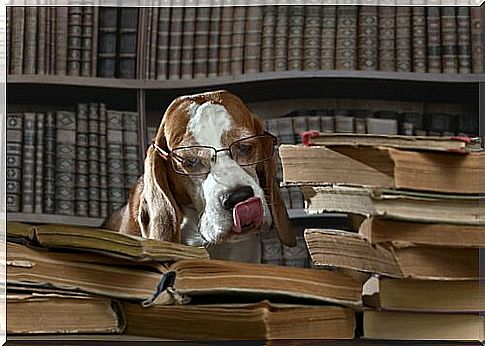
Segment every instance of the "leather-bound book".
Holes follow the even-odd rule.
[[[441,8],[441,21],[442,63],[443,73],[454,74],[458,72],[457,40],[457,24],[456,20],[455,7],[447,6]]]
[[[304,19],[305,11],[304,6],[298,6],[292,5],[289,9],[289,25],[288,48],[288,70],[303,70],[303,43],[304,23]]]
[[[43,211],[44,187],[43,188],[44,166],[44,135],[45,113],[36,113],[36,137],[35,158],[34,191],[34,213],[42,213]]]
[[[427,72],[427,42],[426,35],[427,37],[426,24],[426,8],[418,6],[419,7],[412,7],[412,50],[413,72],[423,73]]]
[[[25,9],[25,7],[17,7],[12,7],[11,14],[11,45],[10,43],[11,51],[11,56],[10,61],[12,74],[23,74],[24,48]]]
[[[76,113],[72,111],[57,110],[56,115],[56,160],[55,164],[56,172],[55,184],[56,190],[56,214],[71,215],[75,215],[75,188],[76,134]]]
[[[68,7],[56,7],[56,15],[55,22],[56,20],[55,35],[55,42],[56,48],[55,53],[56,65],[56,75],[67,75],[67,67],[68,45]]]
[[[8,212],[21,212],[22,171],[22,154],[23,150],[22,146],[23,140],[23,113],[7,113],[7,124],[6,162],[6,207]]]
[[[278,5],[277,8],[276,20],[275,33],[275,48],[274,55],[275,63],[274,61],[276,71],[283,71],[288,69],[288,46],[289,24],[289,6]]]
[[[99,139],[99,120],[98,103],[90,103],[88,110],[88,173],[88,212],[90,217],[99,217],[100,212],[99,203],[100,199],[99,195],[100,179],[99,165],[100,159],[99,151],[100,146]]]
[[[196,8],[192,7],[185,7],[184,10],[183,28],[182,41],[181,71],[181,79],[193,79],[194,53],[194,46],[195,28],[196,12]]]
[[[359,23],[358,68],[360,70],[377,70],[378,66],[378,54],[379,38],[378,15],[378,8],[375,6],[361,6],[359,13]]]
[[[105,218],[108,216],[109,206],[108,179],[107,156],[107,115],[106,106],[104,103],[100,103],[98,108],[99,130],[99,174],[100,178],[99,193],[99,199],[100,217]]]
[[[171,12],[170,33],[170,39],[169,60],[168,58],[169,63],[168,67],[170,72],[168,73],[169,79],[180,79],[181,64],[182,44],[182,36],[184,13],[184,9],[181,7],[173,7]]]
[[[100,9],[99,7],[94,7],[93,10],[92,39],[92,51],[91,55],[92,59],[91,64],[91,76],[97,76],[98,59],[99,39],[99,35],[100,27],[99,23],[100,17],[99,13]]]
[[[261,48],[261,68],[262,72],[267,72],[274,71],[275,67],[274,64],[275,60],[274,56],[275,52],[275,37],[276,15],[276,6],[264,6],[263,9],[262,39]]]
[[[151,15],[148,19],[149,23],[148,24],[147,40],[149,43],[149,49],[147,52],[147,58],[148,60],[146,66],[148,68],[149,76],[148,74],[149,79],[155,79],[156,75],[157,55],[156,57],[157,52],[158,40],[158,28],[159,10],[161,9],[154,7],[150,7]],[[135,47],[135,53],[136,51],[136,45]]]
[[[82,8],[77,6],[69,7],[68,14],[68,30],[67,73],[69,75],[73,75],[77,76],[80,75],[81,69],[81,60],[82,38]]]
[[[46,58],[47,30],[46,32],[47,24],[47,12],[48,12],[46,7],[38,7],[38,22],[37,29],[38,33],[37,40],[36,63],[36,73],[42,75],[46,74]],[[10,53],[7,48],[8,56]],[[7,42],[8,40],[8,33],[7,35]]]
[[[146,21],[145,44],[145,65],[144,78],[146,79],[150,79],[151,72],[150,59],[152,48],[152,32],[153,14],[154,8],[152,7],[148,7],[146,14]]]
[[[98,64],[97,71],[99,77],[107,77],[114,78],[116,71],[117,34],[118,14],[118,9],[113,7],[103,7],[99,9],[99,31],[98,54]]]
[[[125,202],[126,194],[125,195],[124,174],[123,136],[123,122],[122,111],[107,110],[107,165],[109,198],[109,211],[110,213],[115,210],[122,207]]]
[[[124,185],[126,189],[126,195],[128,195],[128,189],[133,187],[136,183],[139,177],[140,173],[139,141],[138,131],[139,125],[139,116],[137,112],[123,112],[123,145],[124,167],[124,178],[125,180]]]
[[[243,73],[244,44],[245,40],[245,28],[247,12],[247,8],[244,6],[239,6],[234,8],[233,17],[232,43],[231,50],[231,75],[239,75]]]
[[[166,80],[168,77],[168,59],[170,47],[169,48],[170,28],[170,23],[171,7],[159,7],[158,28],[157,46],[156,59],[157,63],[156,70],[156,78],[160,80]]]
[[[24,115],[23,126],[24,124],[23,133],[22,166],[22,189],[21,210],[25,213],[34,213],[34,205],[35,193],[34,188],[35,184],[36,154],[36,113],[30,112],[26,112]]]
[[[56,74],[56,34],[57,36],[56,29],[56,23],[57,11],[56,7],[49,7],[49,22],[50,26],[49,35],[49,74]]]
[[[197,7],[196,11],[195,24],[194,54],[194,78],[202,78],[207,77],[208,73],[208,60],[209,38],[211,7]]]
[[[78,216],[83,216],[85,217],[89,215],[89,205],[88,207],[89,195],[88,191],[89,185],[89,129],[88,104],[84,103],[77,104],[76,133],[76,150],[75,201],[75,214]]]
[[[396,71],[401,72],[412,72],[412,60],[411,37],[411,28],[412,24],[411,13],[411,7],[404,6],[400,6],[396,8]]]
[[[43,213],[48,214],[54,214],[56,210],[55,206],[56,204],[56,131],[57,133],[56,124],[56,114],[52,111],[45,112],[44,141],[44,173],[43,182],[44,190],[43,201],[44,199],[43,208]]]
[[[318,70],[320,67],[320,45],[321,23],[321,6],[305,6],[304,32],[303,39],[303,70]]]
[[[36,74],[36,49],[38,36],[37,35],[37,7],[25,7],[25,27],[24,38],[23,38],[25,54],[23,64],[23,74]]]
[[[81,76],[90,77],[92,72],[92,65],[93,43],[93,18],[94,14],[93,7],[88,6],[82,8],[82,34],[81,57]]]
[[[395,30],[396,28],[395,7],[387,6],[381,6],[379,9],[379,70],[386,71],[395,71],[396,57],[396,35]]]
[[[119,61],[119,74],[117,77],[121,78],[132,79],[136,78],[136,62],[137,42],[138,20],[138,8],[121,8],[120,18],[119,41],[119,53],[118,57]]]
[[[262,32],[263,10],[262,6],[250,6],[247,8],[246,21],[246,25],[244,51],[244,73],[257,73],[261,71],[261,58]]]
[[[333,5],[327,5],[322,8],[322,27],[320,49],[320,68],[323,70],[330,70],[335,68],[336,32],[336,15],[337,7]]]
[[[457,36],[457,45],[458,67],[458,73],[471,73],[471,56],[470,33],[470,15],[469,8],[464,6],[456,7]]]
[[[210,7],[209,30],[208,52],[207,71],[207,75],[210,77],[215,77],[218,75],[219,53],[219,45],[221,33],[221,23],[222,7],[218,6]]]
[[[335,63],[336,69],[349,70],[355,70],[357,67],[357,38],[358,16],[358,7],[353,5],[349,6],[339,6],[337,9],[337,16],[336,49],[336,59]]]
[[[474,6],[470,8],[470,12],[471,40],[471,45],[472,67],[472,73],[484,73],[484,54],[483,39],[484,41],[483,32],[483,19],[481,13],[481,7]]]
[[[231,54],[233,26],[233,19],[234,7],[230,6],[222,7],[221,20],[220,38],[219,55],[219,65],[218,70],[220,76],[226,76],[231,74]]]
[[[427,7],[427,45],[428,67],[428,72],[433,73],[442,73],[441,56],[441,30],[440,11],[440,7]]]

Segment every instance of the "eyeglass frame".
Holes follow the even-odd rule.
[[[228,147],[217,149],[211,146],[203,145],[194,145],[177,147],[172,150],[168,149],[166,150],[162,148],[154,142],[151,143],[151,145],[163,159],[167,160],[172,159],[176,160],[181,161],[180,157],[173,153],[173,150],[181,149],[194,148],[192,147],[207,148],[212,150],[216,153],[211,159],[214,163],[217,162],[218,152],[229,151],[229,157],[233,160],[237,162],[233,157],[232,153],[230,149],[232,145],[241,141],[253,138],[260,137],[268,137],[272,139],[273,143],[272,147],[273,147],[271,155],[267,158],[263,160],[249,164],[242,165],[238,163],[241,167],[249,166],[261,163],[266,161],[270,159],[274,156],[275,151],[275,147],[277,144],[277,137],[270,133],[264,130],[263,134],[254,135],[239,139],[231,143]],[[175,169],[172,163],[171,167],[175,173],[182,175],[191,176],[200,176],[207,175],[210,171],[203,173],[197,174],[180,172]]]

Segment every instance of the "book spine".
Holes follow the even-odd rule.
[[[44,8],[46,13],[46,17],[45,38],[45,54],[44,58],[45,62],[45,74],[51,74],[51,68],[50,64],[51,56],[51,12],[49,8],[45,7]]]
[[[207,68],[209,77],[214,77],[218,75],[219,46],[220,39],[221,33],[221,23],[222,7],[212,7],[209,20],[210,21],[208,49],[208,64]]]
[[[321,13],[320,15],[321,7],[319,6],[305,6],[305,20],[303,40],[303,70],[318,70],[320,66],[320,38],[321,26],[320,22],[321,18]]]
[[[119,44],[119,78],[132,79],[136,78],[136,57],[137,37],[138,15],[138,8],[121,8],[120,19]],[[155,64],[155,59],[153,59],[153,64]]]
[[[386,71],[396,71],[395,65],[396,61],[395,54],[396,56],[396,48],[395,50],[396,41],[395,36],[396,34],[395,7],[383,6],[379,8],[379,70]]]
[[[360,8],[359,15],[359,36],[358,43],[359,41],[358,54],[358,68],[361,70],[377,70],[378,64],[379,27],[378,26],[378,8],[375,6],[364,6]]]
[[[441,35],[442,43],[442,64],[444,73],[454,74],[458,72],[457,42],[457,30],[455,8],[449,6],[441,8],[441,27],[442,37]]]
[[[89,130],[88,105],[84,103],[80,103],[77,107],[76,132],[76,170],[75,180],[76,178],[75,187],[75,214],[78,216],[89,216],[89,163],[88,165],[89,157]]]
[[[433,73],[441,73],[441,35],[440,12],[438,7],[427,7],[427,37],[428,39],[427,43],[428,65],[428,72]]]
[[[99,35],[98,58],[98,65],[97,69],[99,77],[109,77],[114,78],[116,70],[117,35],[117,18],[118,12],[117,8],[107,7],[103,7],[99,9]]]
[[[233,25],[231,45],[231,75],[239,75],[243,73],[244,41],[245,43],[245,33],[246,13],[247,9],[243,6],[239,6],[234,9],[233,16]]]
[[[423,7],[412,7],[412,44],[413,68],[413,72],[425,73],[427,70],[427,53],[426,46],[427,48],[426,33],[426,9]]]
[[[261,46],[262,32],[263,10],[262,6],[250,6],[247,10],[244,51],[244,73],[258,73],[261,69]]]
[[[56,7],[56,26],[55,30],[56,48],[56,75],[66,75],[67,71],[68,42],[68,7]]]
[[[307,246],[306,248],[306,243],[303,237],[298,236],[296,242],[296,246],[290,247],[283,246],[283,264],[284,266],[301,268],[305,268],[309,266],[308,255]]]
[[[412,62],[411,39],[411,7],[400,7],[402,6],[396,8],[396,70],[399,72],[412,72]]]
[[[159,80],[166,80],[168,77],[168,64],[169,48],[170,11],[171,13],[170,7],[163,7],[158,10],[160,11],[159,16],[158,26],[157,49],[156,57],[157,61],[157,69],[156,73]]]
[[[76,112],[58,110],[56,116],[56,205],[56,214],[69,215],[74,215],[75,209],[74,205],[75,201],[75,170],[76,148]]]
[[[50,42],[49,46],[50,54],[49,56],[50,74],[56,74],[56,63],[57,57],[56,59],[57,54],[56,47],[56,23],[57,11],[56,7],[51,7],[49,8],[50,24],[50,29],[49,36]]]
[[[169,79],[180,79],[181,64],[182,42],[183,18],[184,15],[183,8],[179,7],[174,7],[171,12],[170,33],[169,67]]]
[[[107,162],[108,184],[109,193],[108,197],[109,207],[109,212],[111,212],[122,207],[125,202],[124,170],[123,139],[123,131],[122,124],[123,120],[121,111],[107,110]]]
[[[134,186],[136,183],[140,174],[139,155],[138,121],[139,115],[135,112],[123,112],[123,144],[124,166],[124,172],[126,195],[128,195],[128,189]]]
[[[35,166],[34,197],[34,213],[43,213],[44,188],[43,184],[44,170],[44,133],[45,115],[42,113],[37,113],[36,118],[36,145]]]
[[[80,75],[81,69],[81,60],[82,38],[82,7],[73,6],[69,8],[68,34],[67,59],[67,71],[68,75],[72,75],[76,76]]]
[[[231,50],[233,30],[233,23],[232,25],[234,11],[234,7],[222,7],[221,18],[220,45],[219,48],[219,66],[218,70],[220,76],[226,76],[231,74]]]
[[[484,71],[483,67],[484,65],[483,32],[483,19],[481,13],[481,7],[470,7],[470,12],[471,40],[471,46],[472,68],[472,73],[483,73]]]
[[[46,7],[38,7],[38,22],[37,28],[38,36],[37,40],[36,63],[36,73],[42,75],[46,74],[46,31],[47,11]]]
[[[44,157],[44,174],[43,183],[44,189],[43,212],[47,214],[54,214],[56,210],[56,185],[55,187],[56,179],[56,117],[54,112],[49,111],[45,115],[44,138],[44,146],[45,150]]]
[[[12,24],[11,37],[11,74],[23,74],[24,49],[24,42],[25,20],[25,7],[12,7],[11,26]]]
[[[35,178],[35,171],[36,163],[35,159],[36,153],[36,113],[24,113],[23,145],[22,170],[22,212],[27,213],[33,213],[34,209],[35,191],[34,192]]]
[[[156,57],[158,46],[158,32],[159,12],[159,8],[154,7],[151,8],[152,12],[150,20],[152,24],[149,24],[149,30],[148,34],[150,35],[150,48],[148,54],[147,53],[148,58],[148,62],[147,67],[148,67],[149,75],[148,74],[149,79],[156,79],[157,55]],[[136,51],[136,45],[135,47],[135,53]]]
[[[196,11],[195,22],[194,54],[194,78],[202,78],[207,77],[208,73],[208,57],[209,39],[210,21],[211,9],[208,7],[197,7]]]
[[[22,168],[23,136],[23,115],[20,113],[9,113],[7,116],[7,127],[6,168],[6,194],[7,212],[20,212],[21,201]]]
[[[105,218],[109,215],[109,201],[108,182],[107,159],[107,115],[106,106],[104,103],[100,103],[98,108],[99,116],[99,146],[100,144],[99,153],[99,173],[100,177],[99,194],[99,201],[100,217]]]
[[[153,19],[152,21],[154,7],[149,7],[147,10],[146,36],[145,39],[145,72],[144,70],[145,79],[150,79],[150,73],[151,75],[150,66],[150,58],[152,42],[152,27]]]
[[[295,144],[299,144],[302,142],[301,135],[304,132],[308,130],[308,127],[307,120],[306,116],[300,115],[299,116],[291,117],[293,130],[294,140],[293,140]]]
[[[460,6],[462,7],[457,7],[457,40],[458,70],[459,73],[471,73],[471,60],[470,33],[470,16],[468,7]]]
[[[271,237],[267,236],[261,239],[261,247],[262,251],[261,256],[261,262],[265,264],[272,265],[283,265],[283,251],[282,246],[280,242],[276,236],[273,230]],[[286,195],[282,192],[282,196]]]
[[[88,113],[88,164],[89,168],[88,183],[88,197],[89,195],[88,211],[90,217],[99,217],[100,213],[100,209],[99,204],[100,200],[99,193],[100,180],[99,163],[99,122],[98,103],[90,103]]]
[[[350,6],[339,6],[337,10],[337,16],[336,51],[336,69],[349,70],[355,70],[357,66],[357,27],[358,23],[357,10],[357,6],[352,5]]]
[[[323,70],[331,70],[335,68],[335,59],[336,27],[337,19],[336,15],[337,11],[337,7],[333,5],[323,6],[322,13],[322,27],[320,47],[320,68]]]
[[[184,10],[183,28],[182,41],[182,49],[181,72],[181,79],[193,79],[194,51],[195,23],[196,17],[196,9],[192,7],[185,7]]]
[[[288,69],[288,46],[289,24],[289,6],[278,5],[277,8],[275,34],[274,67],[276,71],[284,71]]]
[[[25,29],[23,41],[25,50],[23,72],[25,74],[36,74],[36,57],[37,31],[37,7],[26,7],[25,12]]]
[[[7,74],[11,74],[10,63],[10,57],[12,53],[11,50],[11,37],[12,11],[12,7],[7,7],[6,10],[6,53],[7,51],[6,58],[6,70]]]
[[[304,6],[290,6],[289,15],[289,27],[288,50],[288,70],[303,70],[303,43],[304,21]]]
[[[274,65],[275,43],[275,37],[276,15],[276,6],[264,6],[263,11],[262,35],[261,50],[261,71],[266,72],[274,71],[275,67]]]
[[[98,51],[99,31],[100,33],[99,27],[100,23],[99,22],[99,11],[100,11],[99,7],[93,7],[92,28],[92,44],[91,55],[92,59],[91,64],[91,76],[97,76],[98,71],[97,67],[98,63]]]
[[[93,7],[82,7],[82,32],[81,55],[81,70],[80,72],[81,76],[90,77],[92,68],[92,58],[93,50],[92,52],[93,40]]]

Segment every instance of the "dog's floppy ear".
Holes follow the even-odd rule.
[[[167,159],[162,157],[152,145],[147,150],[144,169],[143,184],[143,189],[141,194],[138,208],[137,219],[141,229],[142,236],[148,238],[167,241],[178,242],[181,216],[180,210],[175,200],[171,191],[168,177],[169,163]]]
[[[279,238],[282,243],[287,246],[296,246],[296,236],[289,220],[286,208],[281,196],[276,178],[276,157],[277,153],[275,151],[273,158],[259,165],[258,170],[258,177],[263,188],[266,192],[268,197],[273,220]],[[263,133],[263,128],[260,120],[254,117],[256,129],[258,133]]]

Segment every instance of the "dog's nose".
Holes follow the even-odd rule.
[[[244,201],[254,196],[254,190],[249,186],[244,186],[231,191],[220,194],[222,195],[219,198],[224,209],[227,210],[232,210],[237,203]]]

